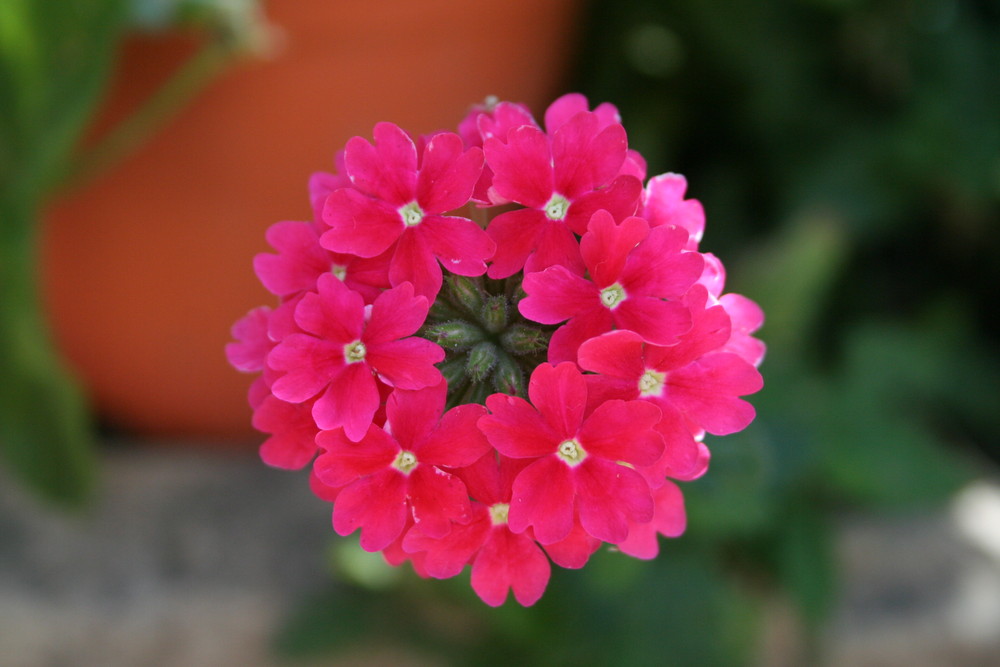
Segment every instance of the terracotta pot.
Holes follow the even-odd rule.
[[[223,352],[231,324],[253,306],[274,302],[253,276],[251,258],[265,249],[264,230],[275,221],[310,217],[306,186],[310,172],[331,169],[333,154],[353,135],[369,136],[375,121],[390,120],[415,133],[454,127],[470,104],[493,94],[541,108],[558,93],[576,21],[577,0],[507,0],[501,5],[460,0],[397,0],[367,3],[294,0],[270,3],[268,15],[285,35],[269,58],[239,62],[179,114],[141,150],[91,186],[57,201],[47,219],[43,257],[46,297],[59,344],[88,387],[97,410],[110,425],[144,435],[234,438],[251,435],[245,392],[251,380],[228,367]],[[148,38],[131,40],[124,49],[105,119],[121,115],[157,86],[192,49],[188,39]]]

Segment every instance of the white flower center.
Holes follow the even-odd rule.
[[[571,439],[561,442],[557,449],[557,456],[569,465],[574,466],[579,464],[586,458],[587,454],[577,441]]]
[[[366,347],[362,341],[358,340],[344,346],[344,356],[346,363],[357,363],[363,361],[367,352]]]
[[[610,310],[615,309],[626,297],[625,291],[620,284],[616,283],[601,290],[600,294],[600,298],[603,305]]]
[[[405,450],[401,450],[393,463],[393,467],[408,475],[418,464],[417,458],[412,452]]]
[[[666,375],[667,374],[649,369],[648,368],[638,382],[640,396],[658,396],[662,394],[663,389],[665,382]]]
[[[497,503],[489,507],[489,511],[491,519],[493,525],[504,525],[508,522],[509,504],[505,503]]]
[[[544,208],[546,216],[551,220],[556,221],[560,221],[565,219],[570,203],[563,195],[555,193]]]
[[[336,264],[332,264],[330,271],[336,278],[342,282],[346,279],[346,266]]]
[[[418,203],[415,200],[397,209],[402,220],[407,227],[415,226],[421,223],[425,215]]]

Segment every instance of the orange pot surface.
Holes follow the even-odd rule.
[[[268,15],[283,33],[272,55],[235,64],[139,151],[86,189],[68,194],[54,204],[47,218],[43,251],[45,294],[58,342],[87,385],[96,409],[109,423],[140,435],[245,438],[252,433],[246,392],[252,378],[232,370],[222,352],[232,323],[254,306],[276,302],[257,282],[250,264],[255,253],[268,250],[263,233],[275,221],[311,217],[306,187],[310,172],[332,169],[332,155],[353,135],[369,136],[375,122],[388,119],[415,133],[454,127],[471,104],[491,94],[529,104],[538,114],[557,93],[576,25],[576,0],[507,0],[500,6],[463,0],[396,0],[366,3],[295,0],[271,4]],[[192,51],[188,39],[147,37],[126,43],[102,124],[132,108]]]

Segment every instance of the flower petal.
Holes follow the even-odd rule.
[[[473,563],[470,584],[479,597],[490,606],[497,607],[504,603],[509,589],[513,590],[515,599],[523,606],[531,606],[542,596],[549,580],[551,567],[543,552],[534,541],[523,535],[516,535],[505,529],[495,528],[489,533],[483,546]]]
[[[529,381],[528,394],[532,403],[547,423],[551,424],[555,432],[565,439],[575,437],[582,423],[587,397],[586,383],[575,363],[564,362],[556,366],[548,363],[539,365],[533,372]]]
[[[547,456],[536,461],[522,470],[513,483],[508,522],[511,531],[521,533],[531,526],[536,539],[542,544],[547,544],[565,539],[571,532],[574,522],[574,500],[575,490],[569,467],[553,456]]]
[[[430,341],[415,336],[399,340],[374,344],[368,347],[366,359],[384,381],[391,386],[410,390],[419,389],[438,384],[443,378],[440,372],[434,365],[444,359],[444,352],[441,347]]]
[[[375,257],[388,249],[404,231],[405,225],[396,207],[380,200],[371,198],[351,188],[345,188],[332,193],[326,201],[323,213],[323,219],[328,228],[320,238],[320,246],[334,252],[348,253],[363,257]]]
[[[407,521],[407,510],[405,476],[395,470],[387,470],[361,479],[342,489],[337,496],[333,512],[333,526],[338,535],[346,536],[361,528],[360,545],[365,551],[373,552],[382,550],[399,537]]]
[[[382,122],[374,127],[373,134],[375,141],[374,146],[362,137],[354,137],[348,141],[345,150],[345,166],[352,184],[360,191],[386,201],[397,208],[413,199],[416,186],[417,153],[414,142],[402,129],[392,123]]]
[[[562,435],[556,432],[528,402],[521,398],[504,394],[494,394],[486,398],[486,407],[492,413],[479,419],[477,425],[487,438],[490,444],[503,455],[516,458],[533,458],[547,455],[554,452],[561,439]]]
[[[424,148],[416,185],[416,200],[426,213],[440,214],[464,206],[469,200],[481,173],[484,160],[482,150],[476,147],[465,151],[462,140],[458,135],[446,132],[435,135]]]

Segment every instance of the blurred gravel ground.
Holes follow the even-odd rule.
[[[193,449],[139,447],[117,442],[106,454],[101,498],[84,516],[57,515],[35,504],[8,480],[0,477],[0,667],[154,666],[175,667],[254,667],[278,664],[269,647],[273,631],[297,601],[328,577],[324,560],[332,533],[327,506],[310,495],[305,474],[271,471],[250,455],[234,456]],[[844,519],[838,551],[844,579],[842,597],[824,644],[829,667],[1000,666],[1000,560],[958,531],[950,513],[935,515]],[[779,608],[769,625],[774,631],[762,661],[765,665],[795,665],[794,646]],[[413,657],[386,653],[341,658],[336,664],[421,665]]]

